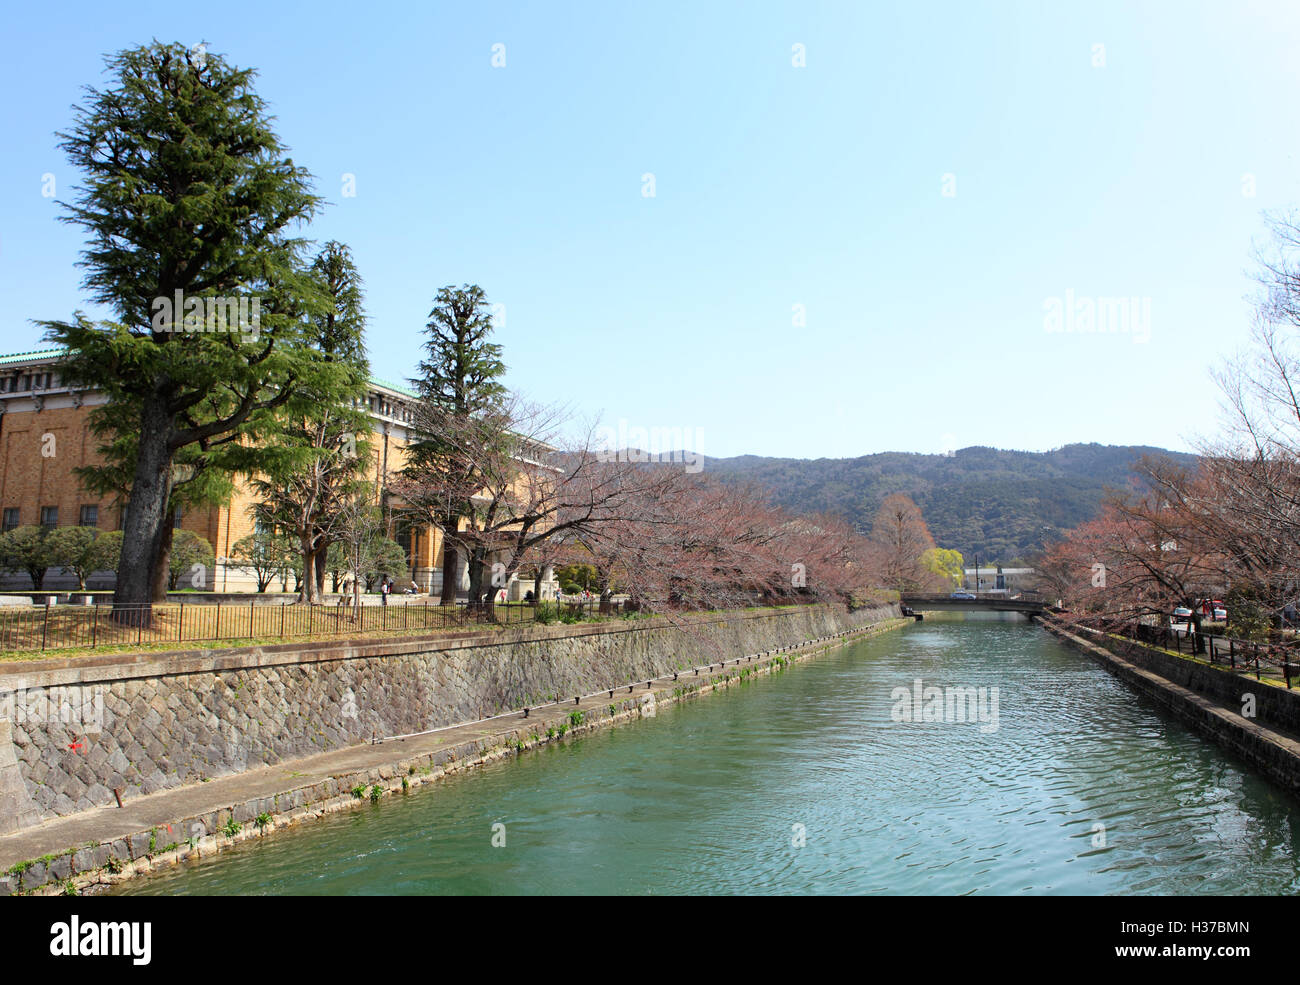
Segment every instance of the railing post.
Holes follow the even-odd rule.
[[[47,595],[43,623],[41,650],[46,650],[50,604],[50,600]]]
[[[216,613],[214,633],[213,639],[220,640],[220,628],[221,606],[221,602],[218,598],[216,609],[217,609]]]
[[[178,623],[178,633],[177,642],[183,642],[183,626],[184,602],[182,601],[179,606]]]

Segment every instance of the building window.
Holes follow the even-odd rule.
[[[7,532],[16,528],[20,525],[20,507],[11,507],[3,509],[3,532]]]
[[[179,505],[174,508],[173,523],[173,528],[178,529],[181,527],[183,515],[183,508]]]
[[[96,527],[98,524],[98,505],[82,505],[80,508],[79,525],[83,527]]]
[[[55,528],[58,524],[58,506],[42,506],[40,512],[40,525],[47,529]]]

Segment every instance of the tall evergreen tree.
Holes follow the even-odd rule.
[[[500,345],[489,340],[493,329],[491,311],[484,291],[477,284],[458,287],[446,286],[438,291],[426,326],[425,357],[418,365],[419,375],[411,380],[422,400],[416,424],[417,438],[409,450],[404,475],[430,492],[427,502],[410,504],[420,509],[443,533],[442,600],[445,605],[455,601],[460,555],[466,551],[456,540],[461,521],[472,512],[465,491],[475,487],[483,429],[498,410],[507,390],[499,380],[505,371]]]
[[[157,579],[164,576],[176,463],[182,459],[197,471],[253,473],[263,463],[255,436],[298,401],[339,393],[345,374],[308,343],[308,318],[323,302],[300,258],[303,243],[288,231],[317,212],[320,200],[310,191],[310,175],[288,157],[253,86],[253,74],[210,52],[192,53],[179,44],[154,43],[122,51],[107,60],[112,85],[102,90],[90,89],[61,145],[86,181],[63,217],[90,234],[82,261],[91,297],[112,310],[115,320],[95,324],[78,312],[69,322],[44,322],[49,339],[66,347],[64,379],[106,394],[113,409],[99,419],[129,420],[135,442],[125,534],[114,601],[119,618],[149,602]]]
[[[98,406],[90,415],[90,429],[99,440],[99,462],[74,469],[85,489],[101,498],[112,497],[120,509],[128,509],[132,478],[139,451],[137,439],[138,408],[125,401]],[[239,440],[241,430],[214,439],[208,438],[177,450],[173,460],[171,493],[167,509],[168,516],[173,517],[204,507],[228,503],[234,491],[233,474],[211,466],[216,458],[211,452],[228,441]],[[165,601],[170,579],[168,559],[174,536],[174,523],[168,522],[159,545],[159,563],[155,566],[151,594],[154,601]]]
[[[361,279],[347,246],[330,240],[316,257],[310,269],[327,304],[310,319],[309,341],[339,373],[334,392],[323,393],[317,403],[286,413],[269,449],[276,457],[252,483],[259,495],[255,513],[265,528],[285,531],[298,545],[304,574],[299,586],[299,602],[318,603],[323,592],[327,550],[338,535],[336,527],[340,504],[363,480],[370,453],[370,419],[364,404],[369,374],[364,341],[365,319]]]

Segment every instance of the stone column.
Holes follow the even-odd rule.
[[[417,548],[415,560],[414,580],[421,590],[427,594],[434,593],[435,564],[438,560],[437,543],[440,533],[432,524],[415,529]]]

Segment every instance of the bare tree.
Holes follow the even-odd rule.
[[[899,592],[916,591],[931,579],[922,559],[924,554],[935,547],[934,541],[916,504],[905,494],[893,494],[883,501],[874,519],[871,530],[871,539],[878,549],[883,584]]]
[[[382,545],[385,526],[380,508],[366,490],[358,490],[337,504],[335,515],[334,539],[341,546],[343,558],[350,570],[352,585],[352,604],[355,618],[359,613],[362,576],[371,566],[377,551]]]

